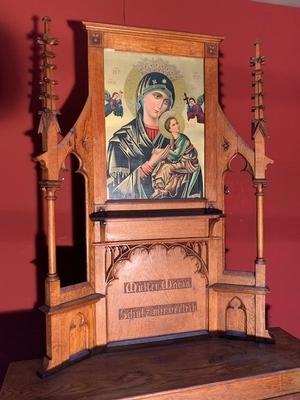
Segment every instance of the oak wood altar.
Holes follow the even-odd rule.
[[[276,328],[270,331],[275,338],[276,344],[268,344],[249,341],[244,342],[219,338],[198,338],[182,343],[159,344],[149,348],[118,351],[96,355],[42,380],[36,374],[36,370],[41,360],[34,360],[11,363],[7,373],[0,396],[0,400],[14,400],[49,399],[62,400],[66,399],[107,400],[133,399],[178,400],[240,400],[283,399],[295,400],[300,398],[300,341],[280,329]]]
[[[45,190],[48,209],[48,240],[49,258],[44,311],[46,316],[47,348],[41,374],[47,374],[97,348],[104,350],[116,346],[216,333],[267,340],[271,337],[265,326],[265,272],[266,268],[263,250],[263,189],[266,185],[265,168],[271,161],[265,154],[265,134],[263,114],[261,69],[264,61],[258,45],[253,59],[254,115],[252,130],[253,147],[248,146],[233,129],[218,104],[218,60],[220,37],[116,26],[84,22],[88,40],[89,94],[84,108],[73,128],[58,142],[59,125],[56,116],[53,47],[58,41],[50,35],[49,18],[45,18],[45,33],[39,40],[44,48],[41,78],[43,106],[39,131],[43,138],[43,153],[37,158],[42,168],[41,187]],[[85,194],[87,281],[67,287],[61,287],[56,265],[55,207],[56,192],[63,187],[61,175],[65,160],[72,152],[80,161],[79,171],[85,178]],[[257,250],[254,273],[225,271],[224,242],[224,175],[237,153],[243,157],[256,189],[257,219]],[[171,122],[159,125],[168,112]],[[176,132],[171,129],[172,121],[178,127]],[[178,150],[181,145],[184,150],[179,156]]]

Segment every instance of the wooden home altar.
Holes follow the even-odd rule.
[[[161,343],[151,347],[97,354],[57,373],[44,379],[40,379],[35,372],[40,364],[40,360],[32,360],[15,362],[10,365],[0,395],[0,400],[33,400],[37,399],[74,400],[114,400],[144,400],[148,399],[155,400],[254,400],[271,399],[300,400],[300,341],[278,328],[273,328],[269,331],[275,339],[275,344],[259,343],[252,341],[241,341],[218,338],[194,337],[184,341],[170,344]]]
[[[44,47],[41,79],[43,106],[39,131],[43,139],[43,152],[37,159],[42,169],[41,186],[45,193],[48,210],[48,242],[49,258],[44,311],[46,320],[47,348],[40,374],[46,375],[73,361],[85,356],[94,350],[106,352],[115,347],[158,342],[204,335],[222,335],[271,341],[271,336],[265,326],[266,267],[264,258],[263,231],[263,206],[266,166],[272,162],[265,154],[265,133],[263,111],[262,65],[265,59],[260,55],[259,43],[255,45],[256,53],[251,60],[253,79],[253,121],[251,146],[245,143],[231,126],[218,103],[218,70],[220,37],[115,26],[85,22],[88,47],[88,76],[89,92],[84,108],[70,132],[62,132],[64,138],[58,142],[59,124],[57,118],[53,56],[57,41],[50,33],[50,20],[45,18],[45,32],[38,42]],[[56,265],[55,200],[63,189],[62,172],[66,159],[72,153],[79,161],[79,170],[85,181],[85,214],[86,228],[83,234],[86,244],[86,281],[62,288]],[[251,175],[256,196],[257,251],[254,273],[225,271],[225,242],[224,176],[236,154],[245,158],[247,172]]]

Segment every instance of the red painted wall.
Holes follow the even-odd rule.
[[[231,123],[245,140],[251,143],[250,134],[251,81],[249,59],[254,53],[253,43],[258,37],[262,43],[262,52],[267,58],[265,69],[265,101],[267,108],[265,114],[269,136],[266,153],[275,160],[274,166],[269,167],[265,202],[267,281],[272,293],[267,297],[269,326],[279,326],[300,338],[299,284],[298,249],[300,233],[300,210],[298,206],[300,196],[298,151],[300,144],[298,129],[300,125],[300,82],[299,65],[300,9],[266,5],[245,0],[200,0],[190,3],[183,0],[154,0],[150,1],[126,0],[103,1],[99,0],[55,0],[44,2],[33,0],[22,1],[0,0],[0,42],[2,55],[0,65],[0,113],[2,192],[0,199],[0,252],[1,262],[0,295],[0,376],[6,369],[7,363],[16,359],[40,357],[44,351],[44,337],[43,316],[36,308],[43,302],[43,281],[46,265],[43,254],[43,233],[38,219],[43,213],[38,191],[36,166],[32,161],[32,154],[38,150],[39,142],[36,135],[38,106],[36,85],[32,85],[37,75],[37,60],[32,37],[42,30],[41,17],[51,15],[53,32],[60,40],[60,45],[56,48],[58,68],[56,77],[59,81],[58,91],[60,98],[58,105],[62,112],[60,120],[65,133],[73,125],[85,100],[86,90],[84,59],[77,53],[84,49],[84,42],[74,42],[75,37],[82,38],[78,21],[87,20],[116,24],[209,34],[224,36],[220,69],[220,100]],[[247,189],[238,184],[234,173],[228,180],[232,193],[227,197],[228,231],[228,263],[234,268],[251,269],[255,255],[255,246],[248,241],[255,228],[253,222],[254,198],[251,186]],[[67,221],[60,228],[58,234],[60,243],[67,243],[72,227]],[[65,202],[69,201],[66,191],[59,193],[59,212],[63,213]]]

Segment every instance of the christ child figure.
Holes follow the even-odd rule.
[[[158,164],[152,175],[152,183],[154,191],[152,198],[158,199],[167,198],[185,198],[200,197],[200,190],[198,187],[198,177],[201,172],[199,164],[197,151],[186,134],[180,132],[180,126],[177,118],[172,116],[166,119],[164,127],[165,126],[166,131],[170,133],[170,148],[167,156],[165,160]]]

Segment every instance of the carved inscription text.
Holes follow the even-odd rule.
[[[192,288],[192,278],[175,278],[173,279],[151,280],[146,281],[124,282],[124,293],[134,293],[149,292],[153,292],[165,290],[172,290],[181,289]]]
[[[140,318],[150,317],[154,317],[173,314],[192,313],[197,311],[197,302],[189,302],[185,303],[165,304],[158,305],[129,308],[119,309],[119,320],[131,319]]]

